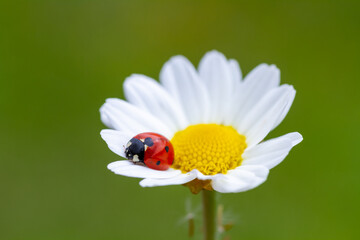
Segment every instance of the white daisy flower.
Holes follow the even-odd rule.
[[[216,51],[206,53],[196,70],[189,60],[182,56],[172,57],[163,67],[160,74],[160,83],[144,75],[134,74],[127,78],[124,84],[124,90],[127,101],[119,99],[108,99],[100,110],[102,122],[111,129],[102,130],[101,135],[113,152],[123,157],[126,144],[134,136],[143,132],[151,132],[158,133],[168,138],[173,144],[175,156],[173,165],[167,171],[154,170],[127,160],[116,161],[108,165],[108,169],[117,174],[130,177],[143,178],[139,185],[148,187],[185,184],[195,193],[202,189],[213,190],[224,193],[247,191],[260,185],[266,180],[270,170],[281,162],[295,145],[302,141],[302,137],[298,132],[289,133],[277,138],[261,142],[269,132],[280,124],[288,112],[295,96],[295,88],[286,84],[280,85],[280,71],[275,65],[260,64],[243,79],[237,60],[227,60],[224,55]]]

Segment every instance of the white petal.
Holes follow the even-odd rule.
[[[158,179],[166,178],[175,177],[181,174],[180,170],[169,169],[165,171],[163,171],[151,169],[145,166],[139,165],[137,165],[130,161],[124,160],[123,161],[119,161],[111,163],[108,165],[108,169],[115,173],[116,174],[125,176],[129,177],[142,178],[160,178]]]
[[[227,174],[220,174],[216,178],[212,180],[212,185],[213,189],[219,192],[224,193],[230,193],[241,192],[249,190],[254,188],[258,186],[266,180],[269,172],[269,170],[263,166],[253,165],[251,166],[241,166],[233,170],[229,170]]]
[[[117,168],[132,166],[135,164],[131,161],[127,160],[123,160],[119,161],[113,162],[107,165],[107,168],[110,170]]]
[[[140,184],[143,187],[153,187],[158,186],[175,185],[179,185],[184,184],[191,181],[196,178],[196,174],[189,172],[190,173],[181,174],[174,177],[168,178],[162,178],[164,179],[156,178],[147,178],[141,181]]]
[[[163,135],[167,137],[172,137],[173,133],[163,122],[156,117],[149,113],[123,100],[117,99],[107,99],[105,104],[100,108],[100,111],[104,124],[106,124],[110,127],[120,131],[125,132],[131,135],[135,135],[142,132],[155,132]]]
[[[231,118],[231,122],[237,123],[258,103],[262,97],[272,89],[279,86],[280,80],[280,72],[278,68],[274,65],[261,64],[253,69],[245,78],[241,85],[240,89],[233,100],[234,101],[233,114]]]
[[[233,78],[235,82],[239,82],[239,84],[242,80],[242,74],[241,69],[238,63],[235,59],[231,59],[228,61],[232,77]]]
[[[295,92],[292,97],[292,98],[289,99],[279,115],[272,128],[271,129],[271,130],[276,128],[284,119],[289,111],[291,107],[295,97]]]
[[[119,155],[125,158],[125,152],[124,154],[125,147],[127,143],[133,136],[130,135],[126,133],[115,130],[105,129],[100,132],[102,138],[104,139],[108,146],[110,150]]]
[[[215,179],[219,175],[221,174],[209,175],[205,175],[196,169],[192,170],[192,173],[193,171],[196,175],[196,178],[200,180],[210,180]]]
[[[290,133],[277,138],[266,141],[259,144],[249,149],[246,149],[242,156],[244,159],[242,165],[262,165],[270,169],[274,167],[284,160],[284,159],[288,154],[291,149],[302,140],[302,136],[299,133],[295,132],[294,133]]]
[[[303,140],[303,138],[301,134],[297,132],[293,132],[293,133],[286,134],[285,136],[291,139],[292,145],[295,146]]]
[[[258,104],[238,123],[237,128],[238,132],[245,135],[248,146],[249,147],[257,144],[272,130],[274,125],[279,118],[283,114],[285,107],[286,109],[290,101],[291,103],[295,96],[295,91],[293,87],[288,85],[282,85],[282,86],[272,90],[262,98]]]
[[[133,74],[125,80],[124,89],[125,95],[129,102],[138,107],[149,112],[155,116],[159,116],[162,120],[165,123],[175,132],[179,130],[183,129],[187,126],[188,122],[179,104],[159,83],[152,79],[146,76],[137,74]]]
[[[201,79],[204,83],[210,96],[210,103],[211,107],[210,116],[210,121],[216,123],[222,123],[224,119],[226,119],[229,111],[231,108],[230,104],[233,97],[236,84],[240,84],[240,81],[235,81],[232,70],[227,60],[224,55],[216,51],[212,51],[205,54],[205,55],[200,62],[199,67],[199,72]]]
[[[205,123],[208,122],[209,104],[209,98],[208,94],[195,69],[191,63],[183,56],[175,56],[168,61],[163,67],[160,74],[160,81],[164,86],[176,100],[180,103],[187,118],[191,124]]]

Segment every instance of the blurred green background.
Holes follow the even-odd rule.
[[[192,196],[187,188],[178,186],[142,189],[138,184],[139,180],[114,175],[105,168],[108,163],[118,159],[100,138],[99,131],[105,127],[100,121],[98,109],[107,97],[123,97],[122,81],[132,73],[141,73],[157,79],[162,65],[173,55],[184,54],[196,65],[205,52],[216,49],[238,60],[245,74],[261,62],[274,63],[281,69],[283,83],[293,84],[297,90],[297,96],[288,117],[269,137],[277,136],[292,131],[303,133],[304,141],[294,149],[283,163],[271,171],[268,181],[256,189],[243,193],[221,195],[218,200],[224,204],[227,216],[237,223],[229,233],[235,239],[360,239],[359,217],[360,213],[359,99],[360,9],[359,1],[140,1],[83,0],[63,1],[57,0],[35,1],[1,1],[0,6],[0,189],[0,239],[187,239],[186,225],[182,220],[187,213],[185,203],[190,200],[194,209],[198,209],[200,195]],[[201,216],[197,210],[196,216],[199,221]],[[197,221],[197,232],[202,227]]]

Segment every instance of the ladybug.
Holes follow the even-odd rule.
[[[173,147],[171,143],[168,139],[161,135],[156,133],[150,132],[144,132],[146,133],[141,133],[135,136],[127,143],[125,151],[126,158],[136,163],[143,163],[148,167],[152,169],[159,170],[167,170],[172,165],[174,158],[174,151]]]

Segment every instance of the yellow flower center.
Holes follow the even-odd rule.
[[[180,169],[183,172],[188,172],[195,169],[206,175],[214,175],[218,173],[226,174],[228,170],[233,169],[241,165],[242,160],[241,156],[246,147],[245,136],[239,134],[233,127],[214,124],[199,124],[190,126],[183,130],[176,133],[171,141],[175,151],[175,158],[172,167],[176,169]]]

